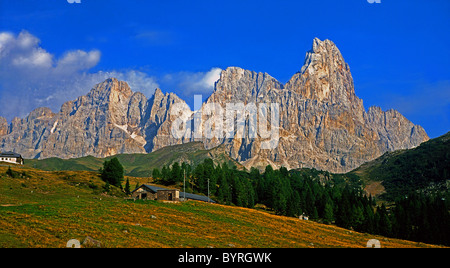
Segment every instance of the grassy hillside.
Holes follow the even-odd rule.
[[[216,163],[221,163],[226,162],[231,166],[237,166],[243,168],[240,164],[232,159],[219,147],[209,150],[205,150],[202,143],[198,142],[165,147],[157,151],[147,154],[124,154],[113,156],[117,157],[125,169],[125,174],[129,176],[142,177],[150,177],[153,169],[173,164],[175,162],[185,162],[195,166],[207,158],[211,158]],[[82,170],[87,171],[98,171],[106,159],[89,156],[75,159],[66,159],[52,158],[40,160],[32,159],[24,161],[26,166],[49,171],[59,171],[63,170],[70,171]],[[113,158],[109,157],[106,160]]]
[[[448,183],[450,180],[450,132],[442,136],[428,141],[414,149],[390,152],[373,161],[367,163],[349,173],[360,177],[367,186],[366,189],[373,194],[381,194],[382,199],[393,201],[399,197],[403,197],[409,193],[416,190],[437,192],[448,191]]]
[[[6,175],[7,167],[0,167],[0,247],[65,247],[67,241],[71,239],[83,240],[88,235],[100,241],[103,247],[211,247],[219,248],[240,247],[365,247],[368,239],[379,239],[383,247],[430,247],[430,245],[359,233],[329,225],[324,225],[309,221],[303,221],[293,218],[278,216],[256,210],[197,202],[175,203],[165,203],[154,201],[134,201],[102,194],[103,183],[95,172],[81,171],[48,172],[26,167],[12,167],[15,178]]]

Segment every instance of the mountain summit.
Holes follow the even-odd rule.
[[[387,151],[416,147],[429,139],[423,128],[415,125],[395,110],[383,111],[378,107],[371,107],[367,113],[363,105],[363,101],[356,96],[350,69],[336,45],[330,40],[322,41],[316,38],[313,42],[312,49],[306,53],[304,66],[284,85],[266,73],[258,73],[235,67],[224,70],[214,92],[206,103],[219,103],[223,106],[227,103],[279,103],[280,124],[279,129],[279,142],[276,148],[269,150],[261,148],[262,138],[251,139],[245,138],[224,139],[213,142],[207,139],[203,141],[208,148],[222,144],[227,148],[230,156],[248,167],[263,167],[268,164],[275,166],[284,166],[289,168],[312,167],[337,172],[344,172],[354,169],[369,159],[373,159]],[[247,119],[246,128],[250,127]]]
[[[65,103],[57,114],[46,108],[37,108],[24,119],[15,118],[9,126],[4,118],[0,118],[0,150],[20,153],[26,158],[72,158],[90,155],[101,157],[122,153],[140,153],[151,152],[166,146],[201,140],[207,149],[220,146],[234,159],[248,167],[265,167],[268,163],[275,167],[284,166],[288,168],[312,167],[333,172],[346,172],[380,156],[385,152],[416,147],[429,139],[423,128],[412,123],[395,110],[383,111],[378,107],[372,107],[365,111],[362,100],[356,96],[350,69],[336,45],[330,40],[322,41],[316,38],[313,42],[312,49],[306,53],[304,64],[296,74],[284,85],[268,74],[255,72],[231,66],[222,72],[212,94],[202,106],[206,107],[217,104],[224,108],[229,104],[257,105],[274,103],[278,105],[280,122],[277,128],[277,147],[267,149],[263,145],[268,139],[262,135],[251,136],[247,130],[254,128],[249,117],[244,120],[244,135],[225,136],[211,139],[205,137],[199,138],[191,134],[181,137],[174,137],[171,132],[172,125],[179,117],[169,112],[178,105],[184,107],[188,133],[196,118],[207,124],[213,116],[217,116],[217,111],[199,117],[189,109],[185,102],[173,93],[164,94],[159,88],[149,100],[140,92],[133,93],[127,83],[111,78],[97,85],[86,95]],[[228,123],[224,117],[215,117],[215,124]],[[274,113],[270,105],[265,113]]]
[[[328,101],[333,103],[337,102],[349,105],[352,103],[359,105],[360,101],[356,96],[353,84],[353,79],[348,65],[339,50],[333,42],[329,40],[322,41],[315,37],[313,44],[313,48],[306,53],[305,61],[299,73],[295,74],[287,84],[286,88],[296,92],[306,99],[312,99],[320,101]]]

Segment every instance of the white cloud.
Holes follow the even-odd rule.
[[[97,65],[100,60],[101,54],[99,50],[94,50],[87,52],[80,50],[76,50],[74,51],[70,51],[65,53],[65,54],[62,58],[58,60],[56,67],[56,71],[67,72],[82,70],[87,70]]]
[[[206,74],[200,82],[200,85],[203,85],[203,87],[212,90],[210,89],[214,89],[215,84],[220,78],[220,74],[221,76],[222,69],[218,68],[214,68],[207,72]]]
[[[6,32],[0,34],[0,59],[2,65],[10,63],[19,68],[49,68],[52,64],[52,55],[40,47],[39,46],[39,39],[25,31],[23,31],[15,38],[13,34]]]
[[[165,75],[161,80],[144,72],[132,69],[91,72],[92,68],[98,65],[101,59],[101,51],[94,49],[90,51],[78,50],[67,51],[60,57],[55,57],[53,53],[47,51],[42,47],[39,39],[25,30],[18,34],[6,32],[0,32],[0,107],[8,107],[0,109],[0,116],[6,117],[9,122],[15,116],[23,118],[27,116],[29,112],[38,107],[48,107],[57,113],[63,103],[88,93],[93,86],[111,77],[127,82],[134,92],[142,92],[148,99],[152,96],[156,88],[160,86],[158,82],[162,83],[165,90],[180,93],[188,98],[195,94],[210,95],[214,89],[215,82],[219,79],[222,69],[214,68],[204,72],[179,72]]]
[[[164,76],[163,82],[168,85],[182,91],[186,96],[194,94],[211,94],[214,89],[215,83],[219,80],[222,69],[218,68],[213,68],[207,72],[181,72]]]
[[[139,91],[150,97],[158,85],[155,79],[143,72],[134,70],[99,72],[92,73],[88,71],[99,63],[101,56],[101,52],[95,49],[90,51],[76,50],[68,51],[61,57],[57,59],[40,46],[40,39],[26,31],[23,31],[17,35],[7,32],[0,32],[0,107],[9,107],[1,109],[0,116],[6,117],[10,121],[14,116],[24,117],[35,108],[45,106],[56,112],[64,102],[75,99],[79,96],[86,94],[94,85],[112,77],[128,82],[133,91]]]
[[[7,32],[0,33],[0,67],[3,73],[12,74],[22,74],[30,71],[44,76],[66,72],[74,72],[87,70],[97,65],[101,55],[99,50],[93,50],[88,52],[80,50],[69,51],[60,59],[54,61],[54,56],[40,46],[40,40],[26,31],[23,31],[16,36]]]
[[[101,71],[97,73],[91,75],[93,81],[92,86],[111,77],[115,77],[119,80],[127,82],[133,92],[140,92],[144,94],[148,99],[152,96],[155,90],[160,85],[156,82],[156,78],[149,75],[143,72],[136,70],[127,70],[123,71],[117,71],[103,72]],[[93,82],[97,80],[99,82]]]

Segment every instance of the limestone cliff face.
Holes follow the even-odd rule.
[[[0,117],[0,137],[7,134],[8,132],[8,124],[6,118],[2,117]]]
[[[346,172],[389,151],[415,147],[429,139],[422,127],[414,125],[397,111],[391,110],[384,112],[379,108],[373,106],[366,113],[362,100],[356,96],[350,68],[334,43],[328,40],[322,41],[316,38],[313,42],[313,48],[306,53],[305,61],[299,72],[294,75],[285,86],[267,74],[257,73],[233,67],[223,71],[212,96],[208,99],[208,103],[220,103],[224,108],[226,103],[241,102],[246,103],[278,103],[280,110],[279,143],[275,149],[263,149],[260,144],[266,140],[260,137],[253,139],[247,137],[221,140],[214,142],[203,140],[206,146],[212,147],[218,144],[224,144],[230,155],[248,167],[263,167],[268,164],[290,168],[309,167],[337,172]],[[247,119],[246,126],[248,131],[249,123]]]
[[[136,123],[139,119],[131,118],[130,114],[140,107],[137,105],[131,109],[129,109],[130,104],[135,104],[139,97],[139,93],[133,93],[125,82],[120,82],[115,79],[109,79],[97,85],[85,96],[81,96],[77,100],[68,102],[62,105],[60,112],[53,118],[49,133],[46,137],[46,142],[39,148],[43,152],[38,156],[43,158],[54,157],[72,158],[89,155],[100,156],[108,156],[120,153],[133,152],[146,152],[141,148],[145,142]]]
[[[57,114],[46,108],[38,108],[23,119],[16,118],[8,125],[5,119],[0,117],[0,151],[14,151],[20,153],[26,158],[46,158],[50,157],[71,158],[90,155],[101,157],[122,153],[140,153],[151,152],[166,146],[202,140],[206,148],[213,148],[220,145],[230,156],[248,167],[264,167],[268,164],[290,168],[309,167],[337,172],[346,172],[389,151],[416,147],[429,139],[423,128],[412,123],[395,110],[382,111],[379,107],[372,107],[365,111],[362,100],[356,96],[350,68],[334,43],[328,40],[322,41],[316,38],[310,51],[306,53],[304,66],[284,85],[266,73],[258,73],[236,67],[230,67],[223,71],[213,93],[204,104],[203,108],[220,105],[225,112],[228,104],[240,104],[250,107],[266,104],[268,108],[265,112],[269,125],[274,119],[268,115],[273,113],[271,103],[278,104],[280,124],[272,129],[277,131],[276,147],[268,148],[264,145],[270,138],[262,134],[260,127],[256,125],[256,136],[249,135],[248,129],[255,130],[250,117],[246,115],[243,123],[245,131],[238,136],[237,127],[229,138],[227,128],[223,129],[223,136],[209,138],[204,134],[199,138],[194,131],[195,120],[203,127],[215,117],[220,119],[212,124],[227,125],[226,118],[215,110],[206,114],[194,114],[182,99],[171,93],[164,94],[158,88],[150,99],[138,92],[134,93],[125,82],[112,78],[97,85],[86,95],[65,103]],[[179,137],[173,135],[173,126],[181,115],[172,111],[175,107],[182,107],[183,120],[186,124],[186,135]]]
[[[186,112],[190,114],[192,113],[186,103],[175,94],[171,93],[163,94],[161,90],[157,89],[153,97],[149,101],[147,117],[143,122],[147,140],[146,149],[149,152],[157,150],[167,146],[190,142],[190,139],[176,138],[172,133],[172,122],[178,118],[177,114],[173,113],[172,108],[176,105],[181,105]]]
[[[105,157],[121,153],[144,153],[148,151],[152,151],[155,147],[154,139],[161,138],[161,126],[169,123],[166,116],[171,103],[183,101],[172,94],[163,95],[159,89],[153,98],[149,100],[141,93],[133,93],[127,83],[111,78],[97,85],[86,95],[80,97],[76,100],[67,102],[63,104],[59,113],[53,113],[47,108],[39,108],[34,111],[25,119],[14,119],[5,135],[0,138],[0,149],[18,151],[26,158],[47,158],[51,157],[72,158],[90,155],[101,157]]]

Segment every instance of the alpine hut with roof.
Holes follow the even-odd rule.
[[[0,162],[4,162],[9,163],[22,165],[24,164],[24,160],[21,155],[13,152],[2,152],[4,153],[0,153]]]
[[[181,192],[177,189],[172,189],[164,188],[156,186],[143,184],[132,192],[132,198],[142,200],[149,200],[172,201],[182,201],[193,200],[206,202],[217,203],[211,199],[206,196],[198,195],[189,193]]]

